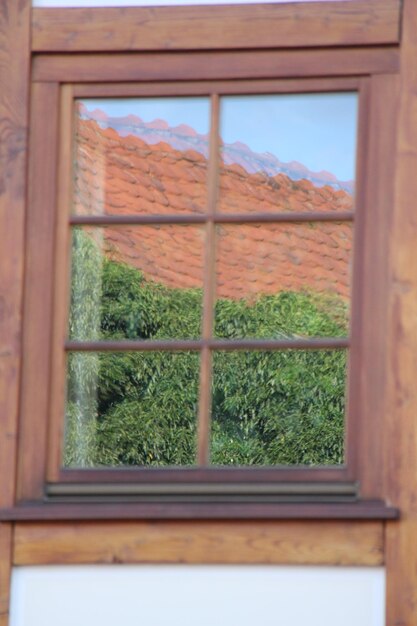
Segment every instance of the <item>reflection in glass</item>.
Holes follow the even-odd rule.
[[[148,98],[92,99],[78,100],[76,104],[76,133],[74,163],[74,191],[73,212],[81,215],[110,214],[153,214],[202,213],[206,208],[206,188],[209,122],[209,100],[205,98],[184,98]]]
[[[351,272],[352,224],[315,222],[294,224],[252,224],[222,225],[217,227],[216,263],[217,299],[215,311],[215,333],[216,337],[233,338],[253,337],[262,338],[283,338],[313,336],[343,336],[348,334]]]
[[[220,134],[222,139],[219,210],[229,212],[327,212],[352,210],[354,188],[357,112],[357,93],[332,93],[252,96],[228,96],[221,99]]]
[[[200,334],[202,307],[203,240],[204,236],[202,227],[192,225],[80,227],[73,228],[72,253],[71,299],[69,326],[69,336],[71,340],[128,339],[171,339],[198,338]]]
[[[167,352],[79,353],[69,353],[67,367],[67,394],[64,460],[64,467],[131,466],[182,466],[194,464],[196,459],[196,410],[198,394],[199,355],[192,353],[173,353]]]
[[[346,362],[347,354],[345,350],[307,351],[286,350],[263,352],[217,352],[214,356],[214,363],[211,450],[211,461],[213,465],[239,466],[298,465],[338,465],[344,463],[344,425]]]

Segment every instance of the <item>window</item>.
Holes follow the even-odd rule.
[[[50,501],[124,499],[142,503],[225,504],[276,505],[283,501],[353,502],[362,494],[378,498],[381,494],[372,487],[374,472],[363,461],[371,449],[378,465],[379,447],[371,444],[377,418],[377,394],[364,385],[364,367],[379,373],[373,324],[363,311],[382,302],[383,264],[374,266],[372,255],[378,235],[370,226],[379,208],[370,199],[382,195],[388,182],[378,174],[387,164],[371,160],[378,132],[367,116],[375,104],[380,82],[371,80],[372,72],[390,72],[391,60],[384,50],[362,50],[361,60],[330,50],[329,51],[189,52],[74,56],[38,55],[33,63],[32,210],[28,227],[28,268],[25,336],[36,371],[28,363],[25,375],[51,385],[26,384],[22,407],[22,447],[38,436],[36,457],[21,463],[19,478],[21,500],[45,497]],[[281,106],[291,115],[279,130],[290,136],[297,118],[307,141],[302,153],[285,156],[271,143],[272,130],[259,121],[282,118]],[[321,165],[307,159],[313,145],[324,153],[336,144],[340,149]],[[326,109],[326,119],[314,124],[314,116]],[[54,271],[50,281],[40,281],[52,266]],[[344,165],[336,160],[348,156]]]
[[[76,116],[72,227],[72,270],[67,371],[67,408],[64,466],[210,466],[344,465],[344,411],[346,352],[348,341],[357,96],[355,92],[300,94],[163,98],[78,100]],[[325,171],[326,164],[340,167],[346,182]],[[314,173],[294,158],[298,155],[316,164]],[[250,149],[249,145],[277,146],[275,153]],[[285,161],[278,160],[278,148],[289,155]]]

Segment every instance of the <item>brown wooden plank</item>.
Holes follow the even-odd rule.
[[[25,356],[22,375],[22,397],[21,412],[22,416],[20,440],[25,452],[19,459],[18,496],[23,499],[42,498],[45,472],[47,421],[49,410],[49,385],[45,383],[50,380],[50,340],[52,320],[52,294],[50,281],[48,277],[54,264],[53,259],[56,205],[56,177],[58,122],[57,118],[59,87],[56,83],[35,83],[32,90],[30,140],[29,187],[29,205],[27,225],[25,282],[24,331],[23,347]]]
[[[358,88],[359,80],[353,76],[342,78],[329,78],[291,79],[275,80],[227,81],[210,81],[210,83],[199,81],[190,83],[186,82],[168,82],[148,83],[144,82],[128,83],[80,83],[73,86],[74,97],[82,98],[160,96],[173,95],[209,95],[214,92],[220,95],[229,94],[250,94],[324,92],[354,90]]]
[[[360,271],[363,287],[360,297],[361,314],[363,318],[360,357],[358,370],[361,381],[361,389],[356,400],[361,404],[357,408],[362,417],[358,425],[356,446],[358,455],[362,497],[384,497],[383,482],[383,445],[384,437],[383,426],[386,409],[384,393],[386,385],[386,348],[388,285],[388,251],[393,211],[393,171],[395,163],[396,126],[391,122],[396,118],[398,103],[398,75],[383,75],[370,78],[370,91],[369,114],[365,131],[369,138],[362,169],[363,194],[363,218],[360,222],[361,234],[359,244],[363,250]]]
[[[227,223],[265,223],[322,222],[333,222],[352,221],[355,216],[354,211],[327,212],[297,212],[293,211],[285,213],[269,213],[265,212],[253,213],[224,213],[213,216],[213,221],[218,224]],[[129,215],[71,215],[69,224],[76,225],[101,225],[154,224],[198,224],[206,222],[207,217],[203,214],[173,214],[157,215],[135,214]]]
[[[232,522],[137,522],[89,523],[37,523],[17,524],[13,561],[15,565],[50,564],[127,563],[182,563],[265,564],[382,565],[384,558],[383,524],[379,522],[352,523],[342,522],[252,522]]]
[[[348,360],[346,387],[345,434],[345,461],[348,467],[350,480],[354,480],[362,477],[358,472],[358,435],[362,420],[361,349],[363,342],[362,332],[363,328],[363,317],[361,313],[363,292],[363,234],[364,216],[366,209],[364,194],[365,182],[367,178],[366,165],[366,157],[368,145],[368,134],[367,130],[369,105],[369,78],[363,78],[359,89],[357,131],[356,136],[355,207],[355,220],[353,234],[353,266],[352,270],[350,331],[351,339]]]
[[[158,50],[195,49],[296,47],[385,44],[397,43],[399,39],[400,0],[368,0],[364,2],[322,2],[309,3],[243,6],[220,6],[137,8],[34,9],[32,26],[33,38],[32,47],[34,51],[56,52]]]
[[[12,543],[13,539],[12,524],[0,523],[0,626],[8,626],[8,624],[10,593],[10,579],[12,559]]]
[[[224,468],[219,467],[201,468],[142,468],[139,472],[134,468],[121,467],[115,471],[111,468],[62,469],[59,476],[59,482],[66,483],[143,483],[152,484],[171,481],[179,483],[217,483],[246,482],[251,483],[268,482],[293,483],[298,484],[302,482],[325,483],[344,482],[348,481],[346,466],[314,467],[303,466],[289,467],[281,466],[276,468],[255,467],[237,468],[232,467]]]
[[[73,144],[74,138],[73,129],[74,105],[71,85],[63,85],[60,90],[59,133],[57,207],[57,214],[55,238],[55,249],[53,283],[53,322],[50,329],[52,336],[52,367],[50,381],[51,388],[50,399],[50,413],[47,468],[47,480],[57,480],[62,463],[62,453],[64,434],[64,429],[66,377],[66,356],[64,350],[64,343],[67,335],[70,299],[70,278],[71,232],[68,224],[72,203],[73,169]]]
[[[2,235],[2,244],[0,248],[0,439],[0,474],[3,478],[0,483],[0,506],[10,506],[14,500],[17,422],[21,341],[22,284],[24,249],[24,225],[26,186],[26,164],[28,117],[28,106],[30,1],[3,0],[0,6],[0,231]]]
[[[417,418],[417,387],[416,383],[417,361],[417,223],[416,214],[417,180],[417,3],[413,0],[404,0],[401,55],[400,92],[398,115],[398,134],[397,138],[393,217],[389,235],[391,263],[389,277],[390,296],[388,302],[389,325],[386,337],[388,354],[386,408],[386,419],[382,423],[385,430],[385,486],[387,497],[402,508],[402,523],[387,525],[387,626],[410,626],[417,623]]]
[[[267,519],[282,520],[343,520],[378,520],[398,518],[398,510],[380,501],[360,501],[343,503],[324,502],[310,503],[263,503],[259,504],[235,503],[207,504],[173,503],[90,503],[92,502],[34,504],[6,509],[0,509],[0,521],[84,520],[88,521],[107,520],[156,520],[160,519],[181,520],[230,520],[235,519],[244,520]]]
[[[174,350],[197,351],[208,347],[213,350],[284,350],[299,349],[306,350],[341,349],[349,347],[349,338],[323,337],[321,338],[291,339],[213,339],[191,340],[128,340],[69,341],[65,342],[65,348],[69,351],[131,351],[135,350],[142,351],[170,351]],[[62,340],[60,346],[64,345]]]
[[[21,323],[25,204],[26,196],[26,169],[30,43],[30,0],[3,0],[0,5],[0,230],[2,237],[0,252],[0,490],[0,506],[12,506],[15,500],[16,452],[21,352]],[[9,607],[12,525],[0,523],[0,626],[7,626]]]
[[[33,77],[35,81],[101,82],[108,81],[124,82],[129,81],[140,81],[211,80],[289,78],[298,78],[337,76],[358,76],[373,73],[383,73],[396,72],[398,68],[398,51],[396,47],[387,46],[383,48],[349,48],[333,49],[329,55],[329,50],[285,50],[216,52],[170,53],[116,54],[35,55],[33,62]]]
[[[211,97],[211,113],[209,147],[209,157],[207,177],[207,219],[205,227],[203,288],[202,319],[202,338],[205,343],[200,355],[199,390],[197,434],[197,464],[203,466],[208,465],[210,458],[210,430],[212,395],[212,373],[213,357],[208,343],[213,334],[216,279],[215,269],[216,259],[216,228],[213,219],[216,209],[218,195],[219,173],[219,124],[220,104],[218,95],[214,93]]]

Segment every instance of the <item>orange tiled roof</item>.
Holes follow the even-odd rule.
[[[150,145],[135,136],[122,137],[112,128],[103,129],[93,120],[78,120],[74,208],[77,214],[162,214],[201,213],[206,210],[207,194],[207,159],[195,150],[177,150],[162,142]],[[252,297],[260,293],[270,294],[285,290],[308,290],[329,292],[348,299],[352,232],[350,224],[322,223],[300,224],[225,224],[218,227],[216,255],[217,292],[220,297]],[[107,249],[118,258],[141,269],[147,278],[174,287],[201,287],[204,249],[204,228],[197,225],[143,226],[107,227],[105,238]],[[250,174],[239,164],[221,166],[218,210],[226,212],[319,211],[343,211],[352,209],[352,196],[345,191],[336,190],[329,186],[317,187],[307,180],[294,181],[283,174],[268,176],[263,173]]]

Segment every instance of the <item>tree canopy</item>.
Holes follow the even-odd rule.
[[[216,465],[330,465],[342,463],[344,458],[344,409],[346,366],[346,350],[292,350],[267,351],[215,351],[213,358],[211,462]],[[199,354],[190,352],[100,352],[71,352],[68,359],[65,461],[66,466],[187,466],[195,464],[199,371]],[[123,262],[110,252],[103,253],[95,235],[74,228],[71,293],[70,338],[80,340],[105,339],[198,339],[201,330],[202,290],[170,288],[146,279],[141,271]],[[246,337],[279,338],[345,335],[347,330],[346,304],[336,297],[313,293],[287,291],[250,300],[218,299],[215,311],[215,336],[229,339]]]

